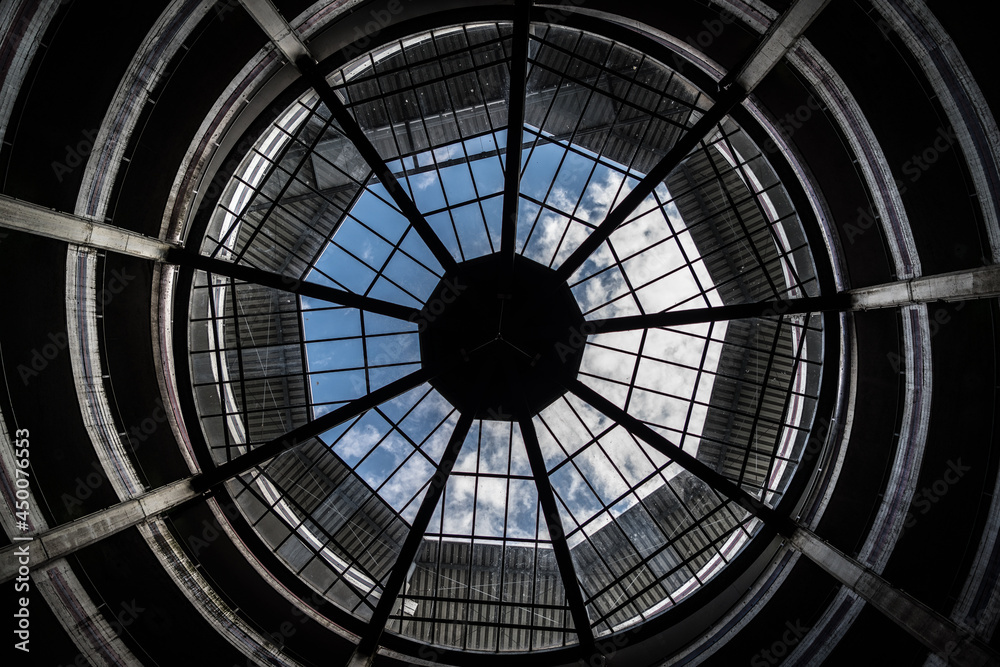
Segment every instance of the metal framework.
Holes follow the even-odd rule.
[[[190,352],[193,382],[215,467],[189,481],[195,494],[226,486],[261,534],[296,573],[369,623],[350,665],[370,665],[386,629],[455,648],[500,651],[578,645],[585,658],[595,655],[595,639],[674,605],[733,558],[740,545],[767,524],[831,572],[847,565],[776,509],[808,431],[819,390],[811,377],[823,362],[809,353],[824,330],[823,313],[998,294],[994,269],[825,296],[802,260],[809,248],[781,237],[782,224],[795,216],[767,211],[768,190],[738,128],[727,117],[826,3],[795,2],[709,108],[700,94],[619,46],[569,30],[532,24],[530,2],[517,2],[514,24],[434,32],[417,47],[399,45],[362,65],[326,76],[269,3],[244,3],[314,89],[272,127],[273,146],[257,145],[207,227],[200,253],[169,248],[72,219],[68,239],[193,269]],[[573,289],[589,317],[579,343],[609,363],[586,366],[551,410],[534,414],[518,406],[490,421],[451,409],[428,384],[444,369],[422,366],[413,349],[420,320],[434,315],[427,288],[470,256],[532,256]],[[447,183],[458,166],[468,171],[472,192],[453,201]],[[640,248],[628,238],[654,217],[666,231]],[[574,169],[582,170],[576,199],[567,201],[555,183]],[[677,262],[652,274],[643,260],[671,249]],[[692,377],[685,386],[660,386],[655,367]],[[663,284],[688,285],[667,307],[654,296]],[[580,204],[597,190],[609,192],[597,218]],[[929,611],[941,632],[926,641],[941,645],[956,633]],[[455,212],[462,207],[480,212],[473,234]],[[661,349],[689,345],[693,361],[666,356]],[[4,200],[4,223],[29,209]],[[674,401],[686,405],[678,419],[659,418]],[[502,180],[487,188],[489,164],[502,169]],[[422,200],[423,185],[440,189],[441,201]],[[509,92],[499,112],[494,89],[502,81]],[[734,257],[746,250],[747,271],[734,271]],[[398,356],[387,360],[378,348],[386,340]],[[621,290],[586,298],[615,281]],[[615,479],[596,481],[597,469],[611,470]],[[668,145],[650,148],[653,135],[668,137]],[[362,214],[367,206],[385,213],[379,220]],[[500,228],[490,227],[490,210],[499,211]],[[459,593],[437,595],[450,580]],[[621,101],[608,113],[601,99]]]
[[[353,660],[371,657],[385,628],[445,646],[505,651],[577,644],[586,655],[595,654],[595,638],[675,604],[729,562],[780,498],[796,456],[792,445],[808,433],[812,406],[819,386],[790,381],[820,363],[806,339],[822,332],[821,320],[804,316],[761,320],[752,332],[727,327],[728,310],[701,329],[633,323],[622,313],[658,312],[661,291],[673,291],[674,307],[700,303],[715,309],[762,294],[775,299],[818,291],[802,247],[776,237],[796,212],[767,210],[774,184],[760,155],[718,107],[707,123],[705,95],[643,55],[578,31],[529,23],[527,2],[519,6],[514,24],[455,28],[390,48],[325,78],[303,57],[296,62],[316,91],[273,124],[276,144],[259,144],[235,178],[239,189],[224,197],[201,250],[213,260],[174,257],[200,271],[194,289],[191,323],[210,332],[191,352],[214,370],[194,390],[216,389],[214,409],[200,411],[218,466],[201,481],[206,487],[243,475],[229,487],[285,562],[339,603],[370,622]],[[374,372],[411,363],[381,364],[371,350],[382,337],[413,335],[407,324],[436,316],[427,294],[391,270],[396,257],[414,261],[435,277],[447,276],[459,261],[493,253],[532,258],[569,284],[587,315],[619,314],[587,323],[640,333],[638,345],[591,330],[580,341],[594,358],[623,360],[624,375],[586,364],[574,391],[537,415],[514,406],[501,433],[480,417],[470,431],[479,444],[475,469],[456,467],[426,447],[433,434],[458,416],[445,411],[417,427],[411,413],[440,399],[427,383],[445,369],[428,365],[386,385]],[[664,169],[663,153],[684,157],[685,180],[642,180],[643,169]],[[702,459],[671,444],[646,452],[639,442],[661,432],[674,433],[692,451],[702,443]],[[353,375],[355,391],[331,395],[316,378]],[[261,436],[296,416],[310,420],[285,435]],[[506,465],[492,470],[483,461],[506,441]],[[669,358],[659,351],[671,343],[693,351],[690,359]],[[679,387],[657,386],[664,371],[691,378]],[[618,200],[620,221],[611,227],[596,222]],[[623,397],[610,408],[583,383]],[[396,329],[371,329],[374,314],[397,320]],[[373,205],[393,218],[395,233],[372,217]],[[309,297],[279,306],[278,290]],[[683,414],[665,420],[664,406],[683,402]],[[327,351],[352,363],[322,367]],[[572,251],[591,237],[602,253]],[[380,404],[397,395],[403,418]],[[764,374],[745,375],[758,358],[767,360]],[[502,117],[491,95],[507,88]],[[277,382],[304,388],[274,396]],[[587,298],[612,283],[625,291]],[[395,438],[407,442],[411,453],[392,452]],[[397,499],[398,479],[417,480]],[[284,357],[260,360],[260,354],[281,347]],[[594,480],[597,469],[615,471],[613,480]],[[546,583],[518,595],[527,578]],[[732,271],[733,255],[753,268]],[[466,524],[456,521],[464,506],[473,508]],[[405,245],[411,228],[424,246]],[[269,516],[282,518],[281,530],[265,525]],[[470,228],[461,210],[479,211]],[[284,323],[276,340],[270,322],[276,318]],[[362,433],[378,434],[359,450]],[[652,220],[659,236],[646,241]],[[570,417],[579,435],[564,432]]]

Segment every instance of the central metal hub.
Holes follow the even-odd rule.
[[[498,254],[463,262],[444,276],[421,311],[419,323],[422,365],[435,373],[430,384],[461,412],[471,411],[477,418],[504,421],[516,420],[523,410],[532,417],[562,395],[568,382],[575,379],[580,367],[586,337],[583,333],[584,318],[569,287],[552,269],[520,256],[516,256],[512,265]]]

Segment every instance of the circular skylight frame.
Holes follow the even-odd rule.
[[[294,280],[289,280],[289,284],[291,284],[295,282]],[[826,349],[829,350],[829,345],[825,345]],[[220,462],[221,464],[221,461]]]

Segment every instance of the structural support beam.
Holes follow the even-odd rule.
[[[739,505],[784,536],[789,537],[793,534],[797,526],[789,517],[781,515],[746,491],[738,485],[689,453],[683,450],[643,422],[617,406],[598,392],[577,379],[568,386],[569,391],[623,427],[631,434],[651,446],[695,476],[699,478],[718,493]]]
[[[413,308],[367,296],[357,294],[320,284],[297,280],[291,277],[202,255],[187,250],[173,250],[167,255],[166,262],[193,268],[274,289],[309,297],[398,319],[414,322],[420,317],[420,311]]]
[[[659,312],[643,315],[601,319],[588,322],[591,333],[604,333],[761,317],[765,317],[833,311],[852,311],[901,307],[923,303],[974,300],[1000,297],[1000,264],[968,270],[856,289],[830,296],[811,297]]]
[[[253,18],[290,63],[295,63],[300,57],[311,57],[307,48],[287,22],[274,6],[270,0],[239,0],[245,9]]]
[[[357,122],[321,73],[311,58],[301,58],[294,63],[304,77],[313,88],[339,125],[341,130],[358,151],[401,212],[443,268],[447,271],[453,269],[457,263],[446,247],[419,210]]]
[[[790,539],[791,546],[818,565],[936,653],[950,656],[948,664],[978,666],[1000,664],[1000,658],[978,640],[964,637],[949,619],[935,612],[907,594],[894,588],[882,578],[821,540],[816,535],[753,498],[732,481],[724,477],[691,455],[681,450],[644,424],[615,406],[597,392],[577,381],[570,389],[576,395],[619,423],[631,433],[665,454],[721,494],[730,498]]]
[[[474,418],[471,412],[461,414],[437,470],[430,483],[402,547],[391,570],[390,575],[366,631],[361,637],[357,648],[347,663],[347,667],[371,667],[380,639],[422,541],[462,447],[471,428]]]
[[[203,492],[241,474],[302,443],[414,388],[431,379],[432,373],[422,368],[373,391],[262,445],[195,478],[194,483],[196,489]]]
[[[17,541],[12,545],[0,550],[0,583],[9,580],[18,574],[19,567],[24,565],[33,570],[54,559],[66,556],[127,528],[137,525],[197,497],[205,492],[303,442],[415,387],[430,378],[430,372],[419,370],[333,411],[210,471],[181,480],[45,532],[29,541]]]
[[[635,316],[631,316],[594,320],[588,323],[593,333],[606,333],[662,327],[680,326],[699,323],[714,322],[761,317],[768,317],[829,311],[841,311],[850,309],[850,298],[842,294],[829,297],[810,297],[798,299],[771,301],[682,310],[674,310]]]
[[[897,589],[873,572],[818,538],[813,532],[799,528],[791,538],[791,546],[815,563],[919,641],[933,653],[946,656],[948,665],[977,667],[1000,664],[1000,657],[976,638],[960,631],[951,620],[935,612],[906,593]]]
[[[742,66],[733,71],[720,82],[720,87],[726,87],[732,83],[749,92],[755,88],[766,75],[787,53],[798,39],[831,0],[797,0],[780,16],[773,22],[751,55]]]
[[[531,0],[517,0],[515,6],[510,67],[510,83],[508,97],[508,114],[504,190],[502,208],[501,246],[500,251],[504,257],[504,264],[512,269],[516,250],[516,237],[519,197],[519,188],[522,157],[522,140],[526,98],[526,87]]]
[[[561,265],[556,272],[561,280],[568,281],[573,274],[611,235],[669,175],[702,140],[711,133],[726,115],[746,97],[745,92],[734,86],[726,90],[712,108],[681,136],[665,155],[622,200]]]
[[[851,310],[861,310],[898,307],[923,303],[942,301],[960,301],[1000,297],[1000,265],[991,265],[972,269],[929,276],[848,291],[851,301],[850,306]]]
[[[25,566],[33,570],[51,561],[68,555],[128,528],[144,522],[198,496],[192,478],[186,478],[42,533],[27,541],[16,541],[11,545],[0,550],[0,584],[17,576],[20,567]]]
[[[65,213],[59,212],[5,196],[0,195],[0,227],[92,248],[155,261],[164,261],[169,251],[175,248],[171,244],[110,225],[95,222]]]
[[[583,594],[576,572],[554,494],[552,490],[541,449],[531,417],[524,417],[518,422],[537,491],[540,504],[552,544],[555,557],[565,591],[566,599],[586,662],[596,654],[595,641]]]
[[[446,271],[457,265],[455,260],[391,171],[385,161],[318,68],[315,57],[269,0],[240,0],[244,7],[282,53],[288,62],[294,65],[328,108],[344,134],[351,142],[403,214],[431,252]]]
[[[666,178],[700,142],[711,133],[719,122],[735,107],[740,104],[769,71],[781,60],[791,45],[826,5],[829,0],[798,0],[773,23],[756,48],[745,60],[732,79],[724,78],[720,83],[721,94],[712,108],[687,131],[666,154],[606,218],[562,264],[557,271],[561,279],[568,280],[572,275],[599,246],[608,239],[611,235]]]

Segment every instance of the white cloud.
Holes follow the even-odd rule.
[[[349,461],[358,459],[368,453],[376,443],[382,439],[383,434],[371,424],[365,424],[351,429],[334,447],[334,451],[342,458]]]
[[[409,180],[417,190],[422,191],[426,190],[436,183],[438,179],[436,172],[427,172],[427,173],[410,176]]]

